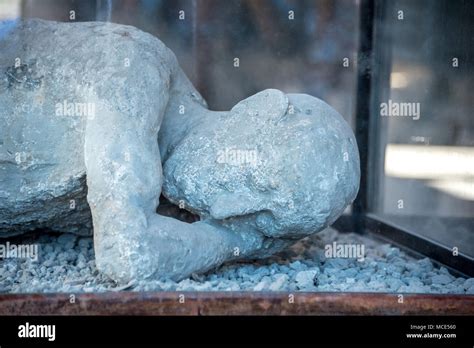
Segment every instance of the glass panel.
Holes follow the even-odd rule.
[[[474,109],[472,94],[474,87],[474,48],[472,41],[474,3],[458,1],[412,1],[400,0],[395,2],[387,15],[387,25],[389,29],[391,44],[391,67],[388,99],[381,100],[380,108],[381,124],[379,135],[384,157],[383,166],[384,174],[381,181],[381,203],[374,209],[399,225],[450,247],[458,247],[461,252],[474,256],[474,119],[472,113]]]

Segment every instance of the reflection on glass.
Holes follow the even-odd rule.
[[[380,185],[382,195],[381,203],[375,210],[400,226],[451,247],[462,245],[463,252],[474,256],[474,124],[472,91],[474,87],[474,48],[468,41],[474,27],[470,14],[474,9],[472,3],[457,1],[396,1],[387,17],[385,25],[389,26],[391,61],[389,100],[385,100],[388,113],[381,107],[382,127],[380,131],[384,173]],[[397,14],[399,10],[404,10],[404,17],[401,21]]]

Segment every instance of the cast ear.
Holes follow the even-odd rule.
[[[288,109],[289,103],[287,96],[281,91],[274,89],[266,89],[241,101],[232,108],[231,112],[242,115],[243,117],[248,116],[263,118],[273,119],[277,122],[284,117]]]
[[[261,200],[253,195],[249,192],[245,193],[224,193],[220,194],[214,201],[210,208],[210,214],[213,219],[220,220],[226,219],[232,217],[245,215],[257,212],[261,210]]]

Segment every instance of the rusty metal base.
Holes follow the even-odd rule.
[[[200,315],[474,315],[474,295],[452,295],[406,294],[402,297],[398,294],[350,293],[304,293],[210,292],[112,292],[108,293],[73,294],[0,294],[0,315],[189,315],[193,316]]]

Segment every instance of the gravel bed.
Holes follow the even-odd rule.
[[[261,291],[370,292],[425,293],[441,293],[474,294],[474,278],[467,279],[453,276],[445,267],[436,267],[428,258],[416,259],[390,245],[352,233],[340,233],[331,228],[299,242],[284,252],[269,259],[243,263],[236,263],[225,265],[204,275],[195,275],[179,282],[167,281],[150,281],[138,282],[120,286],[99,273],[95,266],[92,238],[65,234],[60,235],[50,234],[23,237],[21,244],[39,244],[39,255],[38,260],[11,258],[0,259],[0,292],[14,293],[43,292],[66,292],[143,291]],[[364,245],[366,258],[362,261],[352,258],[325,258],[325,246],[335,242],[339,244],[355,244]],[[8,241],[12,243],[21,243],[16,239]]]

